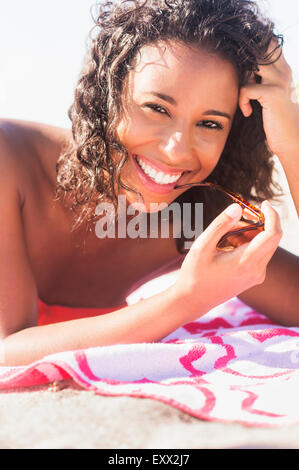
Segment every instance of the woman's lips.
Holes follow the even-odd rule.
[[[150,166],[151,167],[158,172],[161,171],[166,174],[175,175],[177,175],[187,171],[184,169],[173,169],[167,166],[160,162],[151,160],[141,155],[134,155],[134,158],[138,157],[140,159]]]
[[[136,157],[140,157],[138,155],[134,155],[133,158],[137,173],[142,183],[149,191],[154,192],[158,194],[165,194],[173,191],[175,185],[179,184],[182,179],[187,172],[183,170],[181,171],[177,170],[174,172],[164,170],[160,167],[157,169],[162,171],[166,174],[179,174],[183,171],[181,177],[176,181],[172,183],[162,184],[157,183],[150,178],[143,170],[137,162]],[[147,160],[151,166],[155,169],[155,165],[152,165],[150,160]]]

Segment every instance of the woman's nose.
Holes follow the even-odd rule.
[[[164,153],[168,160],[177,165],[182,162],[188,160],[192,157],[192,150],[187,133],[180,131],[175,131],[170,134],[164,141],[162,145],[162,149]]]

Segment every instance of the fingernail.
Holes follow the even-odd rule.
[[[242,214],[242,209],[240,205],[235,203],[235,204],[230,205],[225,211],[225,213],[233,219],[238,220],[239,220]]]

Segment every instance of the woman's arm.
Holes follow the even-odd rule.
[[[291,195],[299,218],[299,183],[298,185],[299,179],[299,144],[297,152],[290,152],[286,155],[276,155],[278,156],[284,170],[288,183],[290,190]],[[299,120],[299,112],[298,114],[298,122]]]
[[[240,299],[260,313],[264,314],[274,322],[278,324],[289,326],[299,326],[299,257],[281,248],[278,248],[269,263],[267,267],[266,277],[263,283],[248,290],[242,293],[238,296]]]
[[[117,311],[98,316],[73,320],[42,326],[30,327],[12,334],[5,338],[2,343],[2,356],[4,361],[2,365],[12,365],[16,366],[30,363],[41,358],[46,355],[63,351],[115,344],[140,343],[158,341],[169,334],[194,316],[188,314],[187,305],[179,300],[174,289],[171,287],[164,292]],[[200,312],[196,315],[200,317]]]
[[[23,195],[19,183],[22,179],[20,173],[18,164],[14,154],[11,150],[4,134],[0,133],[0,245],[0,339],[20,329],[26,328],[37,323],[38,302],[37,288],[32,270],[29,261],[24,237],[23,224],[21,209],[23,201]]]
[[[260,78],[260,83],[257,83],[253,76],[248,84],[240,89],[239,105],[245,117],[249,117],[252,112],[250,100],[257,100],[262,107],[263,125],[268,145],[271,150],[279,159],[285,172],[293,199],[299,216],[299,188],[298,184],[299,176],[299,105],[297,101],[296,92],[291,69],[286,60],[280,47],[275,50],[278,44],[273,40],[270,45],[267,54],[275,51],[272,58],[278,60],[270,65],[260,65],[257,74]]]
[[[1,365],[24,365],[39,359],[46,355],[62,351],[92,347],[101,345],[152,342],[160,340],[185,323],[199,317],[208,311],[207,303],[209,299],[209,295],[206,289],[202,288],[202,297],[206,297],[203,303],[198,302],[198,308],[192,308],[187,295],[180,295],[175,284],[165,291],[152,297],[117,311],[96,317],[84,318],[48,325],[30,327],[12,334],[4,339],[2,355],[4,361]],[[299,324],[299,258],[282,249],[278,248],[268,265],[266,278],[264,282],[249,289],[238,296],[244,302],[277,323],[291,326]],[[214,294],[215,304],[219,303],[216,299]],[[199,283],[197,290],[201,288]]]
[[[260,233],[255,239],[230,253],[219,253],[216,248],[217,243],[223,234],[230,230],[240,218],[242,212],[239,205],[233,204],[229,209],[220,214],[196,240],[184,260],[177,281],[166,291],[121,310],[96,317],[86,318],[44,326],[29,326],[5,336],[2,342],[4,365],[21,365],[40,359],[45,355],[57,352],[111,344],[150,342],[159,340],[184,324],[194,320],[218,305],[249,288],[264,281],[265,271],[267,264],[277,247],[281,236],[278,216],[269,204],[264,206],[265,220],[265,231]]]
[[[279,159],[283,167],[295,206],[299,216],[299,106],[296,99],[291,68],[287,63],[281,50],[279,47],[275,52],[273,58],[279,58],[276,62],[270,65],[259,66],[258,74],[262,80],[257,84],[253,77],[249,84],[242,88],[240,93],[239,104],[244,115],[248,117],[252,111],[250,100],[256,100],[261,104],[263,116],[263,125],[269,147]],[[299,261],[298,257],[284,250],[279,247],[268,265],[265,281],[260,285],[252,288],[239,295],[240,299],[260,312],[265,314],[272,320],[281,324],[299,326]],[[272,52],[278,45],[276,41],[272,41],[269,47],[268,53]]]

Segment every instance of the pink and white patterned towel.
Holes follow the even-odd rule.
[[[201,419],[222,422],[236,422],[251,426],[273,426],[299,423],[299,328],[283,327],[272,323],[264,316],[256,312],[235,298],[211,310],[203,317],[178,329],[158,343],[105,346],[59,353],[50,355],[30,365],[22,367],[0,367],[0,389],[15,387],[28,387],[71,378],[79,385],[100,395],[142,397],[161,401]]]

